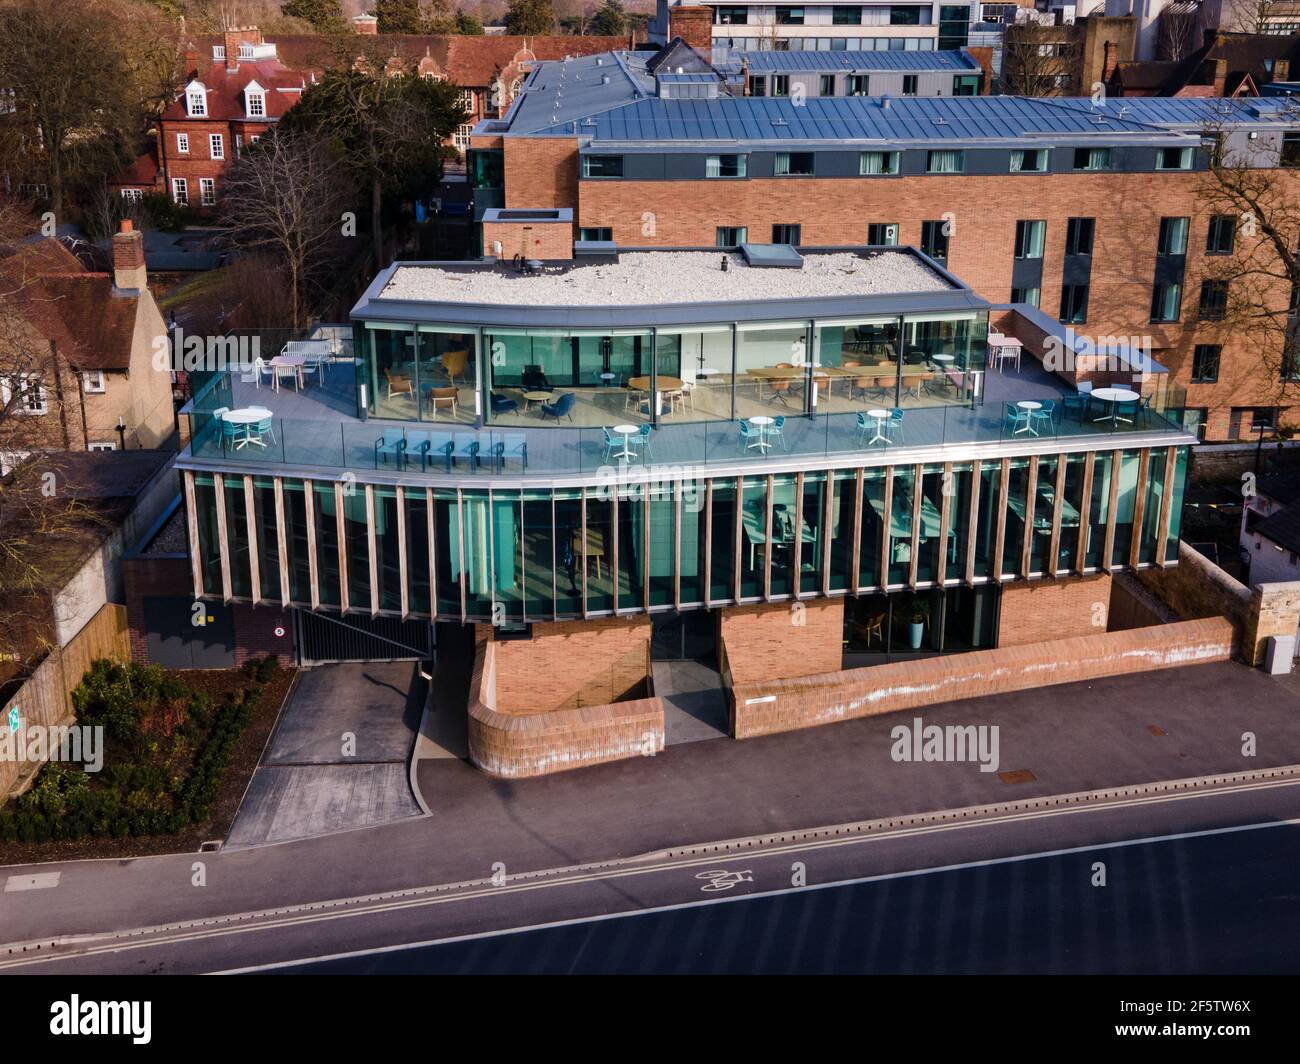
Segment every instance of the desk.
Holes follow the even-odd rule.
[[[670,396],[681,393],[685,383],[679,378],[668,376],[659,376],[656,381],[657,387],[654,406],[656,415],[662,413],[660,404],[662,398],[666,393]],[[651,379],[649,374],[628,379],[627,388],[634,392],[644,392],[648,394],[651,388]]]
[[[919,542],[924,543],[940,534],[940,513],[928,497],[923,497],[921,505],[921,525]],[[902,539],[910,541],[912,530],[911,525],[912,515],[910,502],[902,509],[896,504],[894,508],[895,512],[889,524],[889,534],[892,539]],[[948,544],[950,560],[955,561],[957,554],[956,528],[950,528],[948,532]],[[883,500],[871,499],[871,504],[879,519],[884,523]]]
[[[750,569],[754,568],[756,546],[767,545],[766,528],[766,513],[746,507],[742,513],[742,524],[750,549]],[[778,533],[775,513],[773,519],[773,546],[793,545],[793,533],[788,537],[781,537]],[[801,535],[802,542],[808,544],[816,544],[816,535],[806,519],[802,524]]]
[[[1062,500],[1061,528],[1078,528],[1080,516],[1076,508],[1067,500]],[[1009,493],[1008,498],[1008,507],[1025,523],[1026,513],[1025,501]],[[1039,484],[1038,492],[1048,510],[1054,510],[1055,504],[1054,488]],[[1034,518],[1033,529],[1036,534],[1048,535],[1051,531],[1051,516]]]

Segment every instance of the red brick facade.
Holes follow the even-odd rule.
[[[1061,638],[1092,635],[1107,630],[1112,578],[1107,573],[1088,577],[1007,584],[1003,589],[1000,613],[998,646],[1002,647],[1021,646],[1040,642],[1045,638]]]
[[[724,674],[737,684],[835,671],[841,667],[844,625],[844,599],[836,598],[793,603],[763,604],[724,608],[720,612],[720,645],[722,649]]]

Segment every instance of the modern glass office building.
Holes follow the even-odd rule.
[[[996,645],[1002,588],[1175,562],[1190,437],[1161,413],[1158,373],[1132,384],[1135,400],[1091,399],[1016,343],[1016,362],[1001,356],[1010,322],[1051,329],[1031,308],[992,307],[926,257],[902,248],[824,252],[748,247],[738,251],[614,253],[561,264],[395,264],[379,276],[354,310],[351,341],[309,355],[298,381],[255,370],[210,375],[185,413],[190,446],[183,459],[196,595],[255,605],[495,625],[525,636],[530,626],[650,613],[669,617],[753,603],[845,598],[845,649],[883,655],[949,652]],[[902,613],[926,617],[919,645]]]

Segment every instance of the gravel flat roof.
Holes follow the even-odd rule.
[[[805,254],[801,269],[750,267],[739,254],[718,252],[630,252],[620,254],[618,261],[580,265],[545,266],[535,275],[521,275],[505,269],[452,270],[434,266],[399,266],[379,295],[379,299],[535,307],[566,306],[597,307],[661,305],[862,296],[950,291],[954,288],[946,279],[906,252],[888,251],[865,255],[849,252]],[[730,268],[724,273],[719,266],[725,254]]]

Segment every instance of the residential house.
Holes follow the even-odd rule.
[[[1300,579],[1300,472],[1283,471],[1260,475],[1255,484],[1255,493],[1247,497],[1243,506],[1240,542],[1243,562],[1250,570],[1247,582],[1251,584],[1295,581]]]

